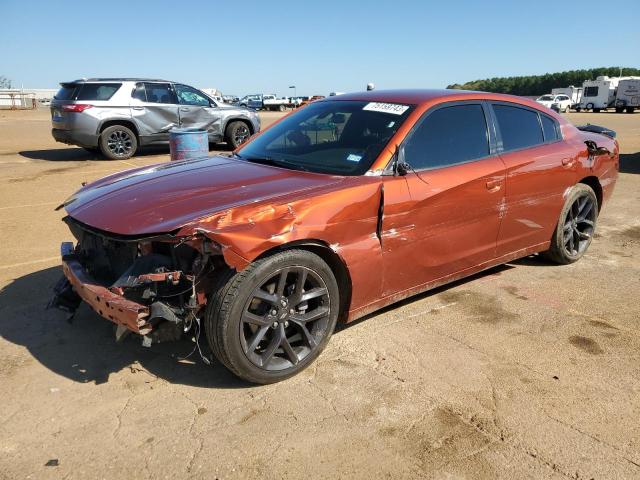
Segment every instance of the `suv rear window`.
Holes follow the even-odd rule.
[[[112,97],[122,84],[118,83],[88,83],[86,84],[82,84],[78,93],[77,92],[76,100],[108,100]]]
[[[59,100],[72,100],[75,96],[76,90],[77,92],[78,85],[63,85],[58,92],[54,95],[54,99]]]

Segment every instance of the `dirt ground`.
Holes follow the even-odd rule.
[[[583,260],[570,266],[551,266],[535,258],[524,259],[402,303],[338,331],[316,364],[295,378],[276,385],[257,387],[241,383],[219,365],[207,366],[198,358],[177,360],[193,348],[188,341],[145,349],[132,337],[120,344],[114,343],[112,326],[83,305],[71,324],[61,312],[44,310],[53,285],[59,277],[59,243],[72,238],[54,208],[82,184],[119,170],[168,160],[167,148],[155,148],[127,161],[105,161],[79,149],[53,142],[47,109],[34,112],[0,112],[0,232],[0,478],[13,479],[280,478],[640,478],[640,207],[640,114],[569,114],[571,122],[601,124],[617,130],[623,154],[620,178],[613,198],[600,216],[597,237]],[[278,117],[272,114],[263,116],[264,124]]]

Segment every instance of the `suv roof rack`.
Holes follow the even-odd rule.
[[[101,78],[83,78],[69,82],[64,82],[67,83],[96,82],[113,81],[140,81],[155,82],[159,82],[174,83],[168,80],[147,78],[125,77],[113,77],[105,78],[99,77]]]

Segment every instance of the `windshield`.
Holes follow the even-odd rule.
[[[362,175],[370,168],[373,162],[413,109],[411,105],[356,101],[324,101],[310,104],[306,107],[287,117],[266,131],[239,151],[238,156],[244,160],[271,164],[288,168],[340,175]]]
[[[551,95],[543,95],[537,100],[544,101],[553,101],[554,99],[555,98]]]

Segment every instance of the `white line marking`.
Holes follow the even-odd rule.
[[[23,205],[19,205],[0,207],[0,210],[29,207],[47,206],[54,205],[58,205],[63,202],[46,202],[44,203],[29,204]]]
[[[50,262],[55,260],[59,260],[61,258],[58,256],[54,256],[56,257],[51,257],[27,262],[23,262],[17,263],[10,265],[6,265],[0,266],[0,270],[8,269],[23,266],[32,265],[40,263]]]

